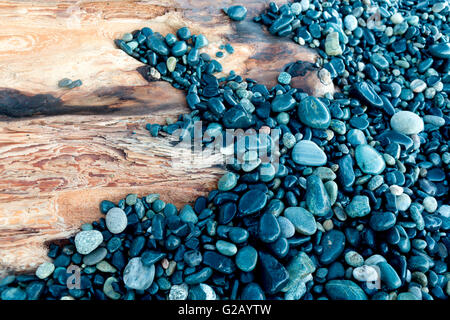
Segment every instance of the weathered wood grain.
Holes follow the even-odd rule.
[[[164,123],[167,117],[174,119],[187,110],[183,93],[164,82],[147,82],[138,71],[142,64],[115,47],[113,41],[124,33],[147,26],[162,33],[173,32],[186,25],[195,33],[204,33],[211,43],[206,51],[213,55],[221,44],[232,43],[236,53],[220,59],[225,71],[233,70],[271,86],[275,84],[277,74],[289,63],[299,60],[311,62],[315,60],[315,53],[299,46],[289,40],[272,37],[250,19],[266,6],[269,1],[246,1],[249,12],[246,22],[232,23],[219,9],[231,5],[232,1],[66,1],[45,1],[37,2],[29,1],[0,1],[0,272],[31,270],[46,258],[46,242],[67,237],[75,233],[81,224],[101,217],[97,206],[102,199],[116,201],[131,193],[137,193],[141,196],[153,192],[161,192],[163,200],[171,201],[179,206],[213,189],[222,170],[216,158],[193,162],[196,166],[184,161],[173,162],[176,151],[165,138],[151,138],[144,128],[147,122]],[[295,80],[296,84],[313,95],[333,90],[333,86],[323,86],[317,79],[316,71],[311,71]],[[71,90],[59,89],[56,82],[65,77],[83,80],[83,86]]]

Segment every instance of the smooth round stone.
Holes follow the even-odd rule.
[[[365,265],[363,265],[358,267],[354,268],[352,273],[354,278],[358,281],[366,282],[369,281],[377,281],[378,279],[378,274],[375,268],[371,266]]]
[[[126,197],[125,201],[127,205],[131,206],[136,204],[137,200],[137,194],[128,194]]]
[[[238,209],[241,215],[250,215],[258,212],[266,206],[267,200],[267,195],[259,190],[255,189],[246,192],[240,199],[238,205]]]
[[[144,266],[142,262],[140,257],[135,257],[135,258],[130,259],[123,272],[123,280],[125,285],[129,288],[137,290],[145,290],[149,288],[153,282],[155,274],[155,265],[148,266]]]
[[[338,185],[333,181],[327,181],[324,185],[329,197],[331,206],[333,206],[335,203],[337,199],[338,193]]]
[[[296,231],[294,226],[291,221],[287,218],[283,216],[278,216],[280,217],[277,217],[278,224],[280,225],[281,232],[281,236],[285,238],[289,238],[294,236]]]
[[[246,246],[238,250],[235,260],[236,266],[241,270],[245,272],[249,272],[253,271],[256,266],[258,258],[258,255],[256,250],[251,246]]]
[[[355,195],[349,205],[345,208],[347,215],[352,218],[357,218],[365,216],[369,214],[371,210],[369,202],[369,198],[367,196]]]
[[[364,258],[358,253],[354,251],[349,251],[345,254],[344,258],[347,264],[352,267],[360,267],[362,266],[364,262]]]
[[[412,271],[426,272],[429,270],[430,266],[429,260],[424,257],[420,256],[416,255],[418,256],[411,256],[408,260],[408,269],[410,269]]]
[[[450,59],[450,43],[446,42],[442,42],[444,43],[436,44],[435,44],[429,47],[429,51],[432,56],[440,58]]]
[[[236,21],[240,21],[244,20],[247,14],[247,10],[244,6],[238,5],[234,5],[236,6],[232,6],[226,9],[226,13],[230,18],[232,20]]]
[[[98,248],[92,252],[87,255],[83,257],[83,263],[88,266],[94,265],[98,263],[103,260],[106,256],[108,252],[106,248],[100,247],[102,248]]]
[[[187,45],[185,41],[177,41],[173,46],[171,49],[173,56],[178,57],[180,57],[184,55],[187,51]]]
[[[110,264],[106,261],[102,261],[96,264],[96,268],[100,271],[106,273],[113,273],[117,272],[117,269]]]
[[[425,115],[423,118],[424,122],[428,124],[430,124],[437,127],[440,127],[445,125],[445,119],[441,117],[432,115]]]
[[[229,239],[234,243],[239,244],[244,243],[249,237],[249,232],[246,230],[242,228],[238,227],[235,227],[231,229],[228,234]]]
[[[391,228],[395,225],[396,221],[396,216],[391,212],[380,212],[378,213],[373,213],[370,218],[369,223],[370,226],[373,230],[378,232],[385,231]]]
[[[404,211],[408,210],[411,204],[411,198],[406,194],[404,193],[396,197],[397,210]]]
[[[237,185],[238,177],[235,173],[230,172],[227,172],[219,179],[218,184],[218,190],[223,191],[228,191],[232,189]]]
[[[379,267],[381,276],[381,280],[386,286],[389,290],[393,290],[398,289],[401,285],[402,283],[400,278],[395,270],[389,263],[385,262],[381,262],[376,265]]]
[[[326,189],[322,181],[318,175],[312,175],[307,178],[306,185],[306,205],[309,210],[313,215],[321,217],[326,215],[330,212],[331,208],[330,200]]]
[[[218,251],[220,253],[226,256],[232,256],[236,254],[237,252],[237,248],[235,244],[222,240],[218,240],[216,243],[216,248]]]
[[[168,300],[185,300],[188,298],[189,288],[187,284],[184,283],[180,285],[173,285],[170,289],[168,297]]]
[[[245,286],[241,293],[240,299],[243,300],[266,300],[264,292],[261,288],[257,283],[251,282]]]
[[[313,235],[317,230],[317,224],[315,219],[312,213],[301,207],[290,207],[285,209],[284,213],[284,217],[286,217],[292,224],[297,232],[301,234],[308,235]]]
[[[292,109],[296,106],[296,101],[292,96],[291,94],[283,94],[281,95],[277,95],[273,101],[272,102],[271,107],[273,112],[284,112],[288,111]]]
[[[375,175],[379,174],[385,170],[386,166],[384,159],[374,148],[367,144],[361,144],[356,147],[355,154],[355,158],[358,165],[363,172],[369,174]]]
[[[364,291],[357,284],[350,280],[331,280],[325,284],[325,290],[329,297],[333,300],[367,300],[367,297]]]
[[[280,237],[281,231],[280,227],[276,218],[273,214],[269,213],[264,213],[261,217],[259,221],[258,230],[258,235],[260,240],[266,243],[270,243],[274,242]]]
[[[122,209],[115,207],[109,210],[106,215],[105,220],[106,225],[109,231],[114,234],[118,234],[122,232],[126,229],[128,223],[128,219],[126,213]]]
[[[371,256],[365,260],[365,265],[368,265],[375,266],[382,262],[386,262],[386,259],[382,256],[378,254],[376,254]]]
[[[345,234],[338,230],[332,230],[325,233],[321,241],[321,245],[323,248],[322,254],[320,256],[319,260],[322,264],[327,265],[333,262],[341,255],[344,250],[345,246]]]
[[[357,146],[361,144],[367,144],[367,141],[363,131],[362,131],[358,129],[352,129],[350,130],[349,130],[346,136],[347,137],[347,141],[353,146]]]
[[[166,62],[167,68],[167,69],[169,72],[173,72],[175,69],[177,62],[176,58],[174,57],[169,57]]]
[[[183,40],[187,40],[191,37],[191,33],[188,27],[183,27],[179,29],[178,29],[176,33],[179,39]]]
[[[179,216],[182,222],[195,224],[198,222],[198,218],[195,212],[191,206],[189,205],[185,205],[181,210]]]
[[[423,201],[423,206],[426,211],[430,213],[434,213],[437,210],[438,204],[435,198],[430,196],[426,197],[425,197]]]
[[[410,87],[413,92],[418,93],[423,92],[427,87],[426,83],[422,80],[420,79],[415,79],[410,83]]]
[[[401,13],[397,12],[391,16],[390,19],[392,23],[398,25],[396,24],[401,24],[404,20],[404,19]]]
[[[27,296],[26,292],[19,288],[8,288],[2,292],[0,296],[2,301],[3,300],[24,300],[28,297]]]
[[[354,31],[358,26],[358,22],[355,16],[351,15],[347,15],[344,19],[344,25],[346,29],[350,31]]]
[[[97,230],[89,230],[87,231],[82,231],[77,234],[74,241],[78,253],[85,255],[89,254],[90,253],[98,247],[103,241],[103,236],[101,232]]]
[[[320,166],[325,165],[327,161],[327,157],[323,150],[319,146],[313,142],[308,140],[302,140],[297,142],[292,151],[292,158],[295,163],[308,166]]]
[[[390,122],[392,129],[398,132],[403,134],[410,135],[417,134],[424,130],[424,123],[421,117],[414,113],[409,111],[399,111],[392,116]]]
[[[297,110],[298,116],[301,122],[308,126],[312,128],[321,129],[326,129],[330,126],[331,118],[330,113],[327,107],[316,97],[308,96],[301,101],[299,105]]]
[[[55,265],[53,263],[49,262],[43,262],[36,270],[35,275],[40,279],[44,279],[48,277],[52,274],[55,269]]]

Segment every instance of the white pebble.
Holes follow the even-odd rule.
[[[432,213],[436,211],[438,206],[436,199],[433,197],[428,196],[423,200],[423,204],[424,208],[427,212]]]
[[[373,267],[368,265],[364,265],[353,269],[353,276],[356,280],[365,282],[366,281],[377,281],[378,279],[378,274],[377,270]]]

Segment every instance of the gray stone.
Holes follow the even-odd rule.
[[[107,213],[105,218],[105,222],[107,227],[110,232],[114,234],[118,234],[122,232],[126,229],[128,222],[127,216],[123,210],[119,208],[115,207],[116,208],[111,208]]]
[[[142,264],[140,257],[136,257],[129,260],[129,261],[123,272],[123,280],[125,285],[129,288],[137,290],[144,290],[148,289],[153,282],[155,274],[155,268],[154,264],[149,267]]]
[[[81,254],[86,255],[90,253],[98,247],[103,241],[103,236],[101,232],[97,230],[89,230],[87,231],[82,231],[78,233],[75,237],[75,240],[74,240],[77,251]]]

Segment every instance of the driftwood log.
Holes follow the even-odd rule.
[[[115,47],[113,40],[121,37],[123,33],[147,26],[164,34],[187,25],[194,34],[204,33],[211,44],[204,50],[213,56],[221,44],[231,43],[236,52],[220,59],[226,73],[232,70],[270,86],[276,84],[276,76],[287,64],[299,60],[313,63],[317,57],[313,51],[302,47],[289,40],[270,36],[261,25],[252,22],[251,18],[267,7],[269,1],[247,0],[245,4],[249,11],[246,20],[238,23],[230,21],[220,9],[237,3],[233,1],[176,0],[164,1],[134,1],[130,0],[96,1],[0,1],[0,275],[12,272],[32,271],[37,265],[46,260],[47,242],[67,238],[77,232],[81,224],[97,220],[101,216],[98,206],[102,199],[117,201],[132,192],[141,196],[155,192],[160,193],[163,200],[175,203],[178,207],[213,189],[224,168],[212,159],[191,165],[173,165],[173,148],[166,138],[152,138],[145,129],[145,123],[165,123],[166,118],[175,119],[187,110],[184,93],[165,82],[148,82],[141,74],[142,64]],[[293,79],[294,85],[318,96],[334,89],[319,82],[316,69]],[[70,90],[57,88],[58,81],[64,77],[83,80],[83,86]]]

